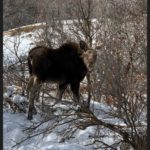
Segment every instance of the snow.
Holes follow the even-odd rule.
[[[27,98],[23,96],[21,96],[22,89],[20,89],[22,88],[14,85],[10,85],[12,86],[7,86],[6,88],[6,92],[4,94],[4,98],[12,97],[11,100],[16,103],[19,103],[27,101]]]
[[[37,38],[39,34],[41,34],[43,30],[39,28],[39,29],[34,30],[30,32],[23,32],[23,30],[20,34],[12,36],[10,34],[11,32],[16,30],[17,28],[10,30],[6,32],[4,32],[3,39],[3,55],[4,53],[3,61],[6,62],[10,61],[14,61],[16,57],[15,51],[16,51],[18,56],[22,56],[27,55],[29,50],[35,46],[36,46],[36,43],[34,42],[38,42],[39,39]],[[37,23],[37,24],[25,26],[21,27],[21,29],[34,26],[46,25],[43,23]]]
[[[83,130],[78,129],[74,134],[73,137],[66,140],[62,140],[62,134],[59,133],[63,130],[66,131],[69,127],[69,123],[63,124],[55,128],[50,133],[46,134],[42,134],[29,139],[21,144],[16,146],[13,149],[12,147],[22,140],[28,136],[28,132],[24,132],[24,129],[30,126],[39,122],[43,119],[41,115],[40,114],[34,115],[34,117],[32,121],[27,120],[27,113],[15,113],[11,111],[8,110],[10,109],[4,109],[3,112],[3,121],[4,145],[4,150],[10,150],[14,149],[21,150],[38,150],[36,149],[45,150],[93,150],[93,147],[91,145],[87,146],[85,145],[91,144],[94,136],[97,131],[97,127],[95,126],[90,126]],[[111,107],[110,107],[105,104],[104,104],[97,102],[91,101],[91,108],[94,112],[96,116],[106,122],[112,123],[115,124],[122,124],[124,123],[120,120],[116,118],[111,118],[108,113],[111,111]],[[9,85],[11,86],[6,87],[6,91],[4,94],[5,99],[6,97],[13,101],[15,103],[21,103],[25,101],[27,101],[26,97],[21,96],[21,88],[17,86],[13,85]],[[53,107],[58,110],[53,114],[60,116],[63,112],[63,110],[69,110],[70,106],[62,104],[57,104]],[[40,130],[53,126],[54,121],[53,119],[43,124],[36,129],[37,131]],[[114,140],[112,135],[108,137],[105,137],[103,140],[107,143],[108,143],[112,144]],[[72,118],[70,117],[66,118],[63,118],[65,119],[60,122],[62,123],[66,122],[67,119]],[[104,131],[104,134],[106,134],[107,131]]]
[[[4,133],[4,150],[9,150],[15,143],[16,142],[26,136],[24,132],[23,134],[23,129],[31,124],[31,122],[27,120],[26,115],[22,114],[11,114],[7,112],[4,112],[3,116],[4,124],[4,129],[3,127]],[[44,149],[55,150],[53,149],[60,150],[58,149],[68,150],[72,149],[73,150],[86,150],[88,149],[84,146],[77,143],[66,142],[64,143],[59,143],[59,141],[60,137],[55,133],[52,133],[42,138],[42,140],[38,137],[28,141],[30,143],[26,144],[26,142],[19,147],[19,150],[32,149],[34,148],[32,147],[36,147],[36,149],[41,149],[46,150]],[[81,135],[81,133],[80,133],[78,137],[80,137]],[[83,135],[84,137],[84,133],[82,133],[82,137]],[[86,131],[85,134],[87,134]],[[37,140],[38,142],[38,143],[36,142]],[[40,141],[38,140],[40,139]]]
[[[92,138],[96,132],[97,130],[96,126],[90,126],[83,130],[79,130],[74,134],[74,138],[69,139],[64,141],[61,141],[62,137],[63,136],[58,133],[64,129],[68,129],[68,124],[64,124],[64,125],[58,127],[54,129],[51,133],[47,134],[41,134],[40,136],[34,137],[24,142],[20,145],[15,147],[14,149],[23,150],[27,150],[25,149],[31,150],[35,149],[46,150],[90,150],[94,149],[90,146],[85,146],[88,144],[92,142]],[[4,150],[9,150],[18,142],[24,138],[27,137],[27,133],[22,131],[27,127],[28,127],[33,124],[38,122],[43,119],[42,118],[39,114],[35,115],[33,120],[31,121],[27,120],[27,114],[21,113],[14,113],[8,112],[4,110],[3,117],[4,126],[3,130],[4,134]],[[97,108],[102,111],[101,108],[104,109],[108,110],[107,106],[103,104],[101,104],[97,102],[93,102],[94,107]],[[38,130],[42,129],[46,127],[51,127],[53,120],[50,120],[50,121],[44,124],[38,128]],[[114,139],[111,136],[109,137],[103,139],[108,143],[113,143]],[[113,123],[117,123],[119,121],[116,119],[109,119],[109,122]],[[65,105],[59,105],[55,107],[59,107],[60,108],[65,109],[67,108],[63,106]],[[101,114],[105,119],[106,115],[103,111],[103,115]],[[17,97],[19,102],[19,97],[18,95],[14,95],[14,97]]]
[[[20,103],[28,100],[26,99],[28,98],[18,95],[18,94],[14,96],[12,100],[13,100],[13,102],[17,103],[21,102]]]
[[[29,37],[27,36],[31,34],[32,36],[33,34],[32,32],[28,33],[24,33],[20,35],[12,36],[4,35],[3,42],[3,47],[4,61],[5,61],[9,58],[11,60],[13,60],[15,57],[15,51],[14,53],[15,49],[17,51],[19,56],[27,54],[28,50],[36,45],[32,45],[34,39],[35,38],[31,36]],[[27,38],[24,38],[25,37]]]
[[[14,87],[12,86],[8,86],[7,89],[7,93],[3,94],[6,96],[4,97],[10,97],[12,94],[14,90]]]
[[[88,150],[88,148],[86,148],[77,144],[69,144],[69,143],[65,145],[64,144],[52,145],[47,147],[45,150]],[[44,150],[44,148],[42,149]]]
[[[3,109],[3,118],[4,126],[3,124],[4,142],[4,150],[9,150],[13,149],[24,150],[28,149],[29,150],[37,149],[44,150],[93,150],[92,146],[85,146],[92,142],[94,135],[95,134],[97,130],[96,126],[90,126],[83,130],[78,129],[74,134],[73,137],[63,141],[62,138],[62,134],[59,133],[63,130],[64,130],[68,129],[69,125],[68,123],[64,124],[61,125],[56,128],[53,129],[53,131],[47,134],[42,134],[29,139],[21,144],[12,148],[15,144],[19,142],[28,136],[27,132],[24,132],[24,129],[30,126],[39,122],[43,119],[41,115],[39,114],[35,115],[32,121],[27,120],[27,114],[23,113],[13,113],[7,109]],[[110,107],[104,104],[92,101],[92,108],[96,108],[96,115],[104,121],[116,124],[121,120],[114,119],[110,119],[107,113],[111,110]],[[11,100],[16,103],[20,103],[24,101],[27,101],[27,99],[19,94],[18,87],[14,85],[13,85],[6,87],[6,93],[3,94],[8,98],[11,94],[10,100]],[[63,111],[60,110],[68,110],[69,108],[70,107],[63,104],[58,104],[53,107],[58,111],[54,114],[56,115],[61,114]],[[37,128],[37,132],[39,130],[45,129],[47,127],[51,127],[55,121],[52,119]],[[110,143],[113,143],[113,139],[110,135],[110,137],[104,138],[104,140]],[[67,119],[63,119],[61,123],[66,122]]]

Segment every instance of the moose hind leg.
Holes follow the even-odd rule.
[[[76,102],[74,103],[79,103],[79,90],[80,82],[72,82],[71,85],[71,89],[73,93],[73,100]]]
[[[40,90],[40,81],[39,83],[36,77],[31,77],[31,79],[29,80],[31,87],[30,85],[29,94],[29,104],[28,115],[28,119],[31,120],[33,118],[32,115],[37,113],[37,112],[34,106],[34,101],[37,97],[38,99],[38,94]]]
[[[33,85],[33,82],[34,80],[32,76],[29,78],[29,80],[27,84],[26,90],[27,94],[27,98],[29,99],[30,90]]]
[[[57,97],[57,99],[58,97],[60,101],[62,98],[62,96],[64,92],[67,87],[68,84],[66,83],[62,83],[64,84],[59,84],[58,88]]]

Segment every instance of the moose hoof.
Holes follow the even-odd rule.
[[[32,120],[34,118],[30,115],[28,115],[28,120]]]
[[[34,116],[35,115],[37,114],[37,111],[34,107],[32,111]]]

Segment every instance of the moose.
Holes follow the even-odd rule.
[[[70,85],[72,93],[73,93],[73,101],[77,104],[80,100],[79,95],[79,91],[80,83],[84,78],[86,76],[87,72],[92,70],[92,67],[96,59],[96,51],[92,49],[88,48],[87,44],[83,41],[78,42],[80,43],[69,42],[64,44],[63,45],[56,49],[49,48],[44,46],[38,46],[33,48],[29,51],[28,60],[28,65],[30,77],[29,76],[29,81],[27,87],[27,94],[29,99],[28,118],[30,120],[33,118],[32,115],[37,113],[35,108],[34,105],[34,100],[38,99],[38,94],[40,90],[42,83],[50,81],[58,84],[58,98],[61,100],[63,94],[68,85]]]

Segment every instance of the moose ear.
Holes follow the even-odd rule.
[[[80,48],[84,50],[85,52],[88,48],[88,45],[86,44],[87,43],[81,40],[80,43]]]

